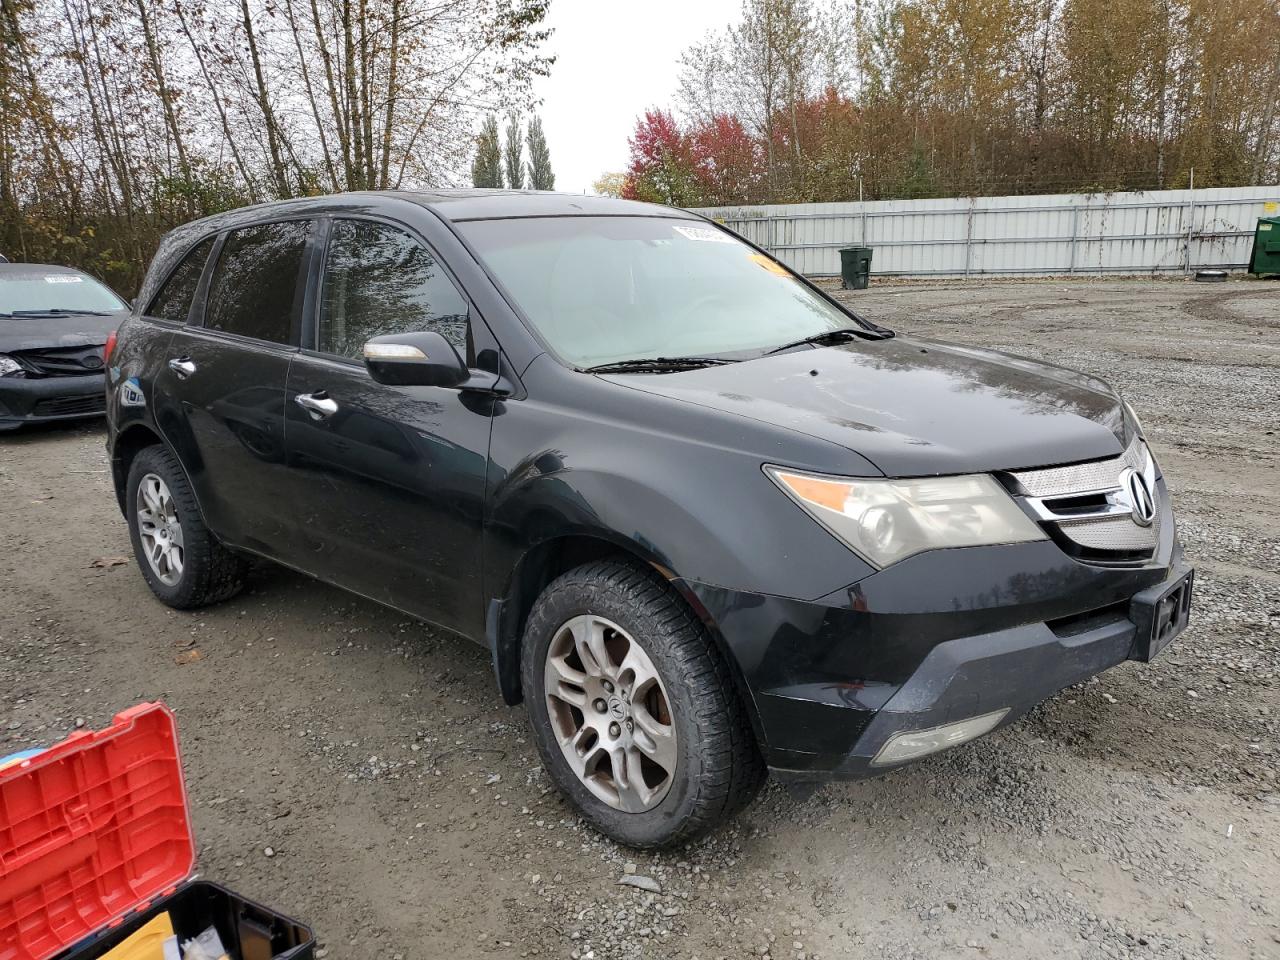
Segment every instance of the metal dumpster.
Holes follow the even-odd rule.
[[[1249,272],[1258,275],[1280,275],[1280,216],[1259,218],[1256,228],[1252,252],[1249,264]]]

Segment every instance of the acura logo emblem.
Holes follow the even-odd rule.
[[[1120,479],[1131,508],[1131,515],[1134,522],[1142,527],[1150,526],[1154,520],[1156,511],[1154,494],[1144,475],[1128,467],[1123,473]]]

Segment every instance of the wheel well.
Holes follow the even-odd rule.
[[[667,582],[707,628],[717,648],[726,661],[737,692],[746,708],[759,743],[766,743],[753,696],[739,663],[720,634],[711,615],[675,573],[643,555],[616,542],[599,537],[572,535],[551,540],[534,547],[521,559],[512,575],[506,596],[492,599],[486,619],[486,633],[493,655],[495,673],[502,696],[510,706],[522,701],[520,677],[521,642],[525,625],[535,602],[547,585],[563,574],[588,562],[611,559],[632,563],[653,570]]]
[[[159,436],[148,427],[140,424],[134,424],[121,433],[116,439],[112,449],[111,471],[118,504],[123,515],[126,511],[124,497],[127,478],[133,461],[141,450],[163,442]]]
[[[571,535],[544,542],[532,548],[522,557],[512,575],[506,595],[491,602],[486,632],[493,651],[495,671],[504,700],[513,705],[522,700],[519,677],[521,640],[526,622],[534,604],[547,585],[561,575],[586,563],[606,559],[616,559],[651,566],[644,558],[612,541],[593,536]]]

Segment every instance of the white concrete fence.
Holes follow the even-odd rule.
[[[931,276],[1185,273],[1200,269],[1241,270],[1247,266],[1257,217],[1280,214],[1280,186],[1247,187],[1078,195],[1053,195],[936,199],[704,208],[697,211],[720,221],[808,276],[834,276],[840,274],[839,248],[847,246],[874,246],[873,275]]]

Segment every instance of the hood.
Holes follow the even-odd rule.
[[[78,315],[13,318],[0,317],[0,353],[56,347],[96,346],[104,344],[108,335],[118,327],[129,314],[126,309],[104,315]]]
[[[860,454],[888,476],[922,476],[1047,466],[1118,455],[1124,449],[1126,429],[1122,403],[1103,381],[1063,368],[985,350],[921,340],[898,338],[803,350],[742,362],[675,373],[609,375],[611,382],[685,402],[694,403],[830,441]]]

